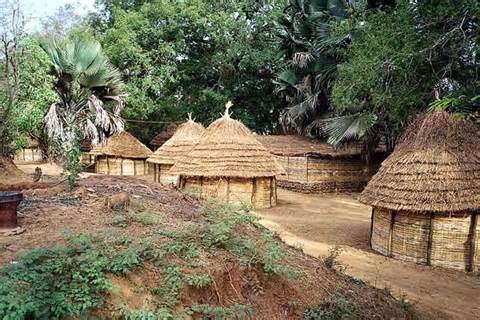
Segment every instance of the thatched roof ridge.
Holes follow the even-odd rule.
[[[105,143],[95,146],[90,152],[96,155],[101,155],[114,156],[126,158],[147,158],[151,155],[152,151],[149,149],[137,139],[128,132],[125,131],[120,133],[115,134],[108,138]]]
[[[160,147],[174,135],[180,124],[176,123],[171,123],[173,124],[168,125],[165,129],[159,133],[150,141],[150,145],[157,147]]]
[[[189,153],[172,167],[169,173],[187,176],[220,177],[238,177],[243,178],[266,177],[272,177],[284,173],[284,171],[264,146],[256,140],[247,127],[240,122],[231,118],[227,110],[226,114],[212,123],[206,130],[199,142]]]
[[[431,114],[419,116],[405,131],[393,153],[382,163],[382,167],[369,183],[360,196],[360,201],[373,206],[394,210],[402,210],[420,212],[454,212],[480,209],[480,146],[478,142],[480,137],[478,125],[470,121],[457,119],[452,115],[445,112],[438,111]]]
[[[200,138],[205,131],[205,129],[202,124],[193,121],[190,118],[188,121],[179,126],[173,136],[152,154],[147,160],[149,162],[161,164],[174,164],[182,157],[183,157],[199,142]]]
[[[330,144],[313,139],[302,136],[292,135],[259,135],[255,137],[273,154],[281,156],[309,156],[329,158],[338,158],[357,157],[361,156],[362,149],[360,144],[352,144],[343,148],[336,149]]]

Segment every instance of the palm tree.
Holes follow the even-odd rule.
[[[326,113],[330,110],[329,96],[336,71],[337,61],[337,50],[350,40],[348,35],[332,36],[329,31],[332,20],[338,20],[347,18],[347,10],[351,5],[349,0],[291,0],[279,22],[282,27],[280,35],[282,42],[281,48],[284,55],[287,59],[287,66],[283,72],[279,74],[276,80],[277,92],[285,97],[290,106],[283,113],[280,120],[286,131],[295,130],[303,134],[311,123]]]
[[[100,43],[80,36],[73,39],[61,42],[51,39],[42,42],[41,46],[50,58],[53,72],[57,78],[54,88],[58,96],[58,101],[51,105],[44,118],[44,127],[49,138],[56,142],[67,155],[78,147],[79,141],[83,139],[90,139],[95,144],[102,141],[105,137],[124,130],[124,123],[120,115],[124,102],[125,95],[122,91],[123,86],[119,72],[110,64],[107,58],[102,52]],[[68,163],[70,170],[72,164]]]

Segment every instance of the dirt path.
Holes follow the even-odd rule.
[[[388,288],[398,297],[406,295],[409,300],[415,302],[419,308],[440,318],[455,319],[479,319],[480,309],[480,276],[438,268],[433,268],[387,258],[376,253],[367,247],[370,222],[370,208],[357,202],[353,196],[323,195],[307,195],[278,189],[279,203],[277,207],[258,211],[263,225],[278,233],[287,244],[302,247],[305,253],[315,256],[323,256],[328,254],[328,250],[334,246],[341,246],[344,250],[339,259],[341,263],[347,266],[346,274],[369,282],[378,288]]]

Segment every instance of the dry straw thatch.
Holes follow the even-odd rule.
[[[173,136],[152,154],[147,160],[149,162],[159,164],[166,164],[173,165],[188,152],[199,142],[200,138],[205,131],[205,128],[199,123],[193,121],[189,114],[189,120],[178,127]]]
[[[205,128],[200,124],[193,121],[190,113],[188,121],[179,126],[172,137],[153,153],[147,160],[153,167],[154,179],[155,182],[159,182],[165,184],[178,184],[178,176],[169,173],[169,171],[174,164],[188,153],[198,142],[200,138],[205,131]]]
[[[172,174],[194,177],[236,177],[240,178],[273,177],[277,175],[286,173],[282,167],[277,164],[273,157],[265,147],[255,139],[248,128],[240,122],[231,118],[227,110],[225,115],[211,124],[207,129],[197,145],[189,152],[187,156],[181,159],[175,164],[171,170]]]
[[[168,126],[163,131],[159,133],[150,141],[150,145],[154,146],[156,148],[160,147],[174,135],[179,126],[179,124],[177,123],[173,123]]]
[[[94,147],[91,151],[92,154],[127,158],[148,158],[152,153],[150,149],[149,149],[138,140],[129,133],[124,131],[125,132],[118,133],[108,138],[104,144],[98,145]]]
[[[394,151],[383,163],[378,173],[374,176],[361,195],[360,201],[373,206],[394,210],[404,210],[418,212],[454,212],[480,209],[480,160],[479,129],[477,125],[470,121],[461,121],[447,113],[438,111],[432,114],[420,116],[408,127]]]
[[[419,116],[406,130],[392,155],[384,161],[381,168],[361,194],[360,201],[373,206],[371,232],[371,245],[373,249],[383,254],[399,259],[430,265],[473,271],[480,268],[480,247],[478,215],[480,207],[480,149],[478,145],[479,127],[471,121],[460,120],[445,112],[438,111],[432,114]]]

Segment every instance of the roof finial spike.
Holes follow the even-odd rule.
[[[190,112],[186,114],[188,115],[188,118],[187,120],[189,121],[193,121],[191,122],[195,121],[192,119],[192,113]]]
[[[232,107],[233,103],[230,101],[228,101],[225,105],[225,115],[226,117],[230,117],[231,113],[229,113],[229,109]]]

